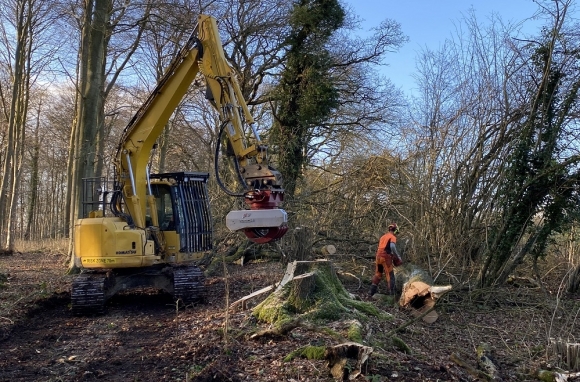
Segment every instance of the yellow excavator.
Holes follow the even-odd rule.
[[[151,287],[164,290],[173,295],[174,299],[186,304],[205,299],[204,274],[195,262],[212,249],[212,233],[213,227],[207,188],[209,173],[195,172],[150,173],[151,154],[170,117],[198,75],[202,75],[207,86],[206,97],[219,114],[220,122],[219,136],[216,145],[215,170],[217,182],[226,194],[244,198],[247,209],[229,212],[226,217],[226,227],[232,231],[242,231],[252,242],[266,243],[280,239],[287,231],[287,213],[280,207],[284,197],[281,175],[267,163],[267,148],[261,141],[233,70],[225,58],[216,20],[210,16],[200,14],[196,28],[153,91],[125,128],[116,152],[115,163],[115,179],[112,191],[100,191],[102,202],[75,223],[75,262],[81,266],[82,271],[73,281],[71,293],[72,312],[76,315],[104,313],[106,301],[115,294],[128,289]],[[225,187],[219,178],[218,161],[222,140],[233,162],[244,191],[234,192]],[[254,134],[251,140],[245,136],[245,126]],[[83,193],[90,193],[91,184],[85,184]]]

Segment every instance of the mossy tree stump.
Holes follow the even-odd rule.
[[[288,327],[288,323],[309,321],[314,323],[319,322],[325,322],[348,318],[364,319],[368,315],[380,315],[379,310],[371,304],[356,300],[344,287],[338,278],[335,270],[331,262],[326,260],[317,260],[315,261],[296,261],[289,263],[285,275],[275,291],[253,309],[253,315],[259,320],[270,324],[275,328],[281,328]]]

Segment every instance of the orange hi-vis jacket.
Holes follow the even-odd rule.
[[[389,231],[384,235],[380,238],[376,255],[379,256],[379,255],[383,255],[384,256],[388,254],[387,251],[387,246],[389,242],[389,238],[391,243],[396,243],[396,237],[393,233]]]

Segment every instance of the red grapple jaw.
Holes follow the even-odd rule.
[[[284,193],[282,189],[270,189],[268,190],[256,190],[246,193],[245,202],[249,205],[251,210],[255,210],[276,209],[283,201]],[[284,236],[287,231],[288,227],[284,225],[280,227],[272,227],[248,228],[243,231],[250,241],[260,244],[264,244],[278,240]]]
[[[265,229],[248,229],[244,230],[245,235],[247,236],[250,241],[260,244],[263,244],[271,242],[276,241],[283,237],[287,231],[288,227],[284,225],[284,227],[271,228]]]
[[[283,201],[284,191],[280,189],[270,189],[266,190],[255,190],[246,192],[245,197],[245,203],[248,204],[251,210],[270,209],[277,208]]]

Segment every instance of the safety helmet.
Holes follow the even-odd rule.
[[[393,223],[388,226],[388,230],[394,233],[394,234],[398,234],[399,233],[399,229],[396,223]]]

